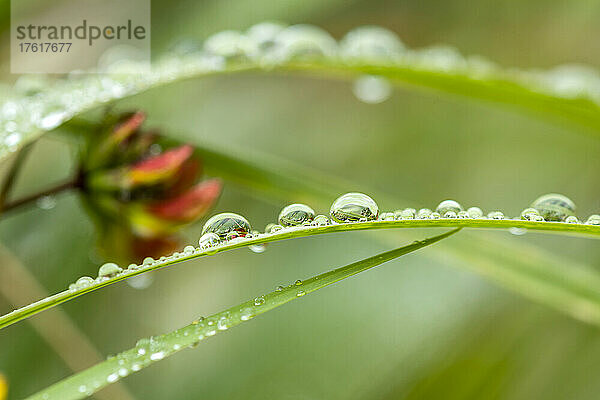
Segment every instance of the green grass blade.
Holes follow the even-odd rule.
[[[396,83],[415,86],[510,106],[590,128],[596,134],[600,134],[600,95],[597,91],[600,79],[592,69],[563,69],[540,72],[502,68],[490,62],[438,49],[409,50],[404,48],[382,57],[374,57],[367,48],[364,55],[344,56],[343,43],[339,44],[324,32],[315,33],[316,28],[309,28],[305,32],[293,26],[283,33],[289,38],[292,31],[299,46],[278,57],[266,51],[255,50],[231,55],[208,53],[164,55],[149,73],[142,75],[131,73],[93,75],[57,80],[35,96],[17,95],[0,104],[0,126],[16,123],[16,130],[0,131],[0,159],[43,134],[88,110],[132,96],[144,91],[180,80],[242,71],[294,72],[346,79],[352,79],[365,74],[380,75]],[[565,89],[562,84],[566,79],[570,86]],[[243,35],[241,40],[251,40]]]
[[[196,345],[200,341],[305,295],[396,258],[437,242],[452,235],[461,229],[455,229],[440,235],[422,240],[319,275],[304,281],[297,281],[286,287],[248,301],[169,333],[139,341],[136,347],[110,358],[103,362],[59,382],[27,399],[31,400],[72,400],[84,398],[130,374],[136,372],[185,348]]]
[[[515,227],[560,233],[569,233],[588,234],[592,237],[600,238],[600,226],[551,222],[539,222],[515,220],[494,220],[440,219],[438,220],[405,220],[364,222],[337,224],[325,226],[303,226],[290,228],[273,233],[247,239],[241,239],[232,243],[225,243],[216,247],[203,250],[197,249],[191,254],[181,253],[168,257],[164,260],[148,264],[144,264],[127,269],[113,277],[100,280],[96,279],[91,285],[80,289],[69,289],[13,311],[0,317],[0,329],[6,327],[31,316],[77,297],[142,273],[170,266],[181,262],[200,257],[251,245],[304,237],[328,233],[354,231],[402,228],[430,228],[434,227],[506,229]]]

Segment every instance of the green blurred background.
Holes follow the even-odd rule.
[[[179,354],[122,381],[135,399],[534,399],[598,399],[600,387],[595,366],[600,362],[600,335],[597,329],[535,304],[447,261],[423,256],[426,249],[292,303]],[[433,207],[441,200],[453,197],[465,206],[478,205],[486,211],[500,209],[512,217],[540,194],[560,191],[575,200],[581,217],[600,211],[600,141],[578,128],[549,124],[529,115],[432,92],[397,89],[388,101],[375,105],[362,103],[353,96],[351,83],[281,75],[245,74],[181,82],[116,103],[118,109],[142,108],[150,115],[146,125],[188,142],[242,150],[259,164],[265,153],[353,181],[352,191],[367,187],[412,202],[404,204],[379,204],[382,209]],[[152,45],[155,58],[183,37],[201,40],[222,29],[241,30],[263,20],[316,24],[339,38],[353,27],[372,23],[394,30],[410,48],[442,43],[454,46],[464,54],[481,54],[505,66],[546,67],[564,63],[600,64],[600,1],[460,1],[192,0],[188,1],[152,1]],[[133,346],[138,338],[168,331],[299,278],[305,278],[391,248],[390,240],[381,241],[382,234],[356,232],[307,238],[273,244],[261,255],[242,249],[152,273],[155,282],[141,291],[123,282],[65,304],[63,310],[104,357]],[[101,260],[94,251],[94,228],[74,195],[57,196],[56,206],[48,210],[33,207],[0,220],[0,241],[52,294],[80,275],[94,275]],[[10,382],[9,399],[22,398],[72,373],[66,363],[26,321],[0,331],[0,370]],[[60,136],[48,135],[37,144],[18,182],[16,196],[67,177],[73,166],[73,147]],[[214,212],[239,211],[259,230],[275,219],[284,202],[249,192],[228,182]],[[519,239],[600,269],[600,250],[595,240],[529,233]],[[2,79],[12,83],[17,77],[8,73],[8,1],[0,7]],[[190,243],[198,240],[200,223],[185,231]],[[15,306],[0,294],[0,314]],[[405,240],[424,237],[428,232],[410,231]],[[506,232],[478,232],[470,234],[509,236]],[[55,3],[39,1],[39,13]]]

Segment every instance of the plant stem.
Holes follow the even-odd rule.
[[[4,210],[6,201],[9,195],[17,176],[19,171],[22,164],[26,158],[33,145],[33,142],[23,147],[21,151],[18,152],[9,170],[6,175],[5,179],[0,190],[0,211]]]
[[[66,181],[48,189],[38,192],[14,201],[3,204],[5,205],[1,209],[2,212],[9,211],[13,209],[17,208],[30,203],[39,199],[43,197],[52,195],[68,190],[79,187],[79,178],[73,178]]]

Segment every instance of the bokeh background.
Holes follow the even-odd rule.
[[[599,330],[530,301],[445,259],[427,257],[425,249],[296,301],[122,380],[121,389],[137,399],[488,399],[597,399],[600,387],[595,366],[600,362]],[[353,95],[351,82],[259,73],[250,73],[175,83],[117,103],[117,109],[141,108],[149,114],[146,124],[188,142],[239,152],[260,164],[262,157],[276,157],[353,182],[349,190],[382,192],[407,202],[379,205],[384,209],[432,207],[446,198],[515,216],[541,193],[560,192],[574,199],[582,216],[600,211],[600,141],[582,129],[549,123],[508,109],[412,88],[399,88],[382,104],[364,104]],[[155,58],[185,37],[200,40],[222,29],[242,30],[262,20],[317,24],[338,38],[353,27],[372,23],[395,31],[410,48],[442,43],[456,47],[464,54],[481,54],[507,67],[550,67],[562,63],[600,64],[600,1],[470,1],[258,0],[152,1],[152,47]],[[142,290],[122,282],[63,305],[63,316],[46,319],[61,337],[65,315],[83,340],[105,357],[133,346],[137,338],[163,333],[287,283],[356,261],[397,245],[383,233],[356,232],[307,238],[269,245],[262,255],[242,249],[151,273],[154,282]],[[74,193],[57,196],[53,207],[32,207],[0,219],[0,239],[3,247],[0,268],[20,263],[48,293],[57,292],[79,275],[94,275],[102,260],[95,251],[94,229]],[[10,383],[9,399],[24,397],[72,373],[64,359],[27,320],[0,331],[0,371]],[[72,144],[61,135],[49,135],[38,142],[18,181],[15,195],[28,193],[70,175],[75,158]],[[223,194],[213,212],[235,211],[245,215],[258,230],[274,220],[285,203],[281,199],[258,195],[226,181]],[[518,239],[570,260],[600,269],[600,252],[596,240],[529,233]],[[9,3],[2,0],[0,10],[0,68],[2,80],[11,83],[19,77],[9,74]],[[201,222],[183,232],[190,243],[197,242]],[[16,306],[0,292],[0,314]],[[83,354],[78,341],[62,343],[74,355]],[[404,241],[425,237],[426,231],[405,232]],[[509,236],[508,232],[475,232],[470,235]],[[39,1],[39,13],[55,3]],[[15,287],[5,280],[0,287]]]

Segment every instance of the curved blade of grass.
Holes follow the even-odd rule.
[[[514,227],[561,233],[569,233],[588,234],[592,237],[600,238],[600,226],[596,226],[581,224],[570,224],[554,222],[539,222],[515,220],[463,219],[440,219],[438,220],[405,220],[364,222],[337,224],[324,226],[306,226],[292,227],[269,234],[263,234],[257,237],[245,238],[203,250],[198,249],[190,254],[180,253],[155,262],[151,264],[142,265],[127,269],[111,278],[97,279],[89,286],[79,289],[69,289],[13,311],[0,317],[0,329],[8,326],[57,305],[82,295],[142,273],[173,265],[181,262],[238,248],[258,244],[328,233],[364,230],[403,228],[428,228],[432,227],[473,228],[495,228],[506,229]]]
[[[146,74],[136,73],[136,65],[130,65],[121,73],[86,75],[53,81],[36,95],[17,95],[0,105],[0,126],[16,125],[13,129],[0,131],[0,159],[48,131],[53,130],[74,117],[94,108],[179,80],[241,71],[296,72],[351,79],[364,74],[382,75],[391,81],[503,104],[564,120],[593,129],[596,134],[600,133],[600,78],[589,70],[522,71],[514,69],[505,69],[476,57],[465,57],[452,51],[436,49],[400,50],[383,58],[367,53],[363,56],[344,56],[340,45],[323,31],[314,36],[315,28],[309,28],[304,37],[297,37],[305,47],[276,58],[269,52],[254,50],[245,54],[243,47],[230,57],[206,52],[166,55]],[[295,35],[299,35],[295,27],[290,27],[280,35],[284,35],[295,29]],[[242,36],[242,40],[251,40],[248,36]],[[327,48],[322,48],[325,41]]]
[[[110,358],[103,362],[59,382],[29,397],[29,400],[43,399],[72,400],[84,398],[130,374],[146,367],[187,347],[193,346],[205,339],[298,298],[396,258],[437,242],[454,234],[461,229],[455,229],[443,234],[416,242],[319,275],[299,283],[293,283],[287,287],[250,300],[174,331],[166,334],[139,341],[136,347]]]

